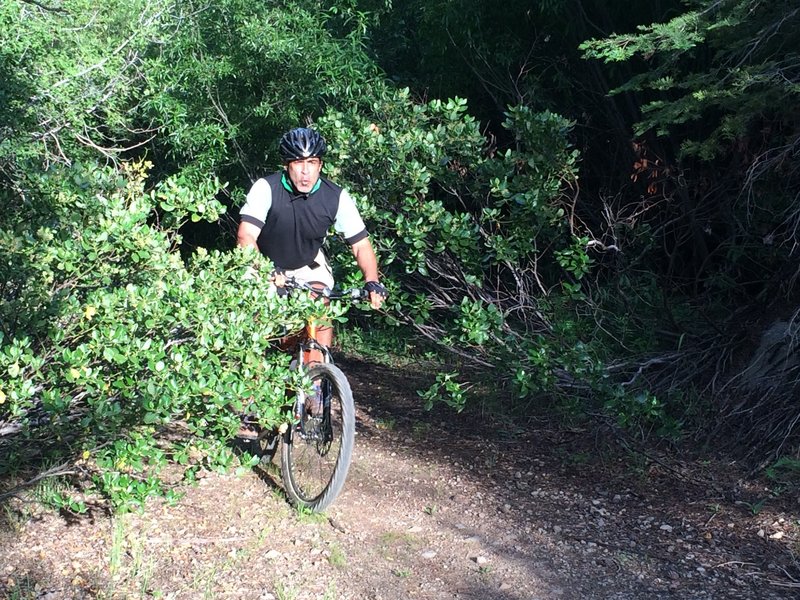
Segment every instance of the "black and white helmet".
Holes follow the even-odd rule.
[[[322,136],[317,132],[309,128],[300,127],[291,130],[284,134],[280,141],[279,148],[281,156],[285,161],[299,160],[314,157],[322,157],[325,153],[327,148],[326,143]]]

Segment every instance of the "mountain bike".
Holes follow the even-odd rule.
[[[250,453],[271,459],[277,450],[277,442],[281,442],[281,476],[290,504],[307,508],[314,512],[321,512],[331,505],[343,488],[351,461],[355,434],[355,406],[349,382],[343,372],[334,364],[330,349],[316,339],[317,326],[313,319],[309,319],[304,329],[281,340],[278,348],[293,355],[292,368],[298,370],[314,383],[311,395],[302,389],[297,389],[290,404],[290,420],[277,431],[261,431],[256,439],[251,441]],[[369,293],[361,289],[332,290],[328,288],[319,289],[288,277],[285,288],[289,293],[308,292],[329,301],[363,301]],[[319,351],[323,362],[308,362],[311,351]]]

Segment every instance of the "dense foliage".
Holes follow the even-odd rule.
[[[800,141],[797,114],[800,78],[800,9],[795,2],[764,2],[749,0],[687,1],[685,11],[662,22],[640,26],[636,32],[588,41],[582,46],[586,56],[612,63],[636,61],[638,73],[611,93],[638,93],[643,100],[641,119],[632,127],[639,140],[634,170],[651,202],[663,205],[649,220],[668,253],[669,263],[659,270],[675,322],[672,329],[686,335],[682,354],[657,375],[650,370],[650,388],[697,390],[717,408],[718,432],[735,431],[737,442],[752,450],[766,447],[777,453],[796,448],[796,398],[798,383],[794,354],[798,309],[796,257],[798,224],[797,197],[800,181],[795,163]],[[652,260],[650,270],[659,272]]]
[[[774,455],[796,448],[795,361],[797,182],[798,10],[792,3],[731,0],[650,3],[632,7],[584,0],[508,3],[500,7],[473,0],[405,3],[342,0],[322,7],[314,1],[112,2],[7,0],[0,8],[0,255],[0,444],[5,472],[77,466],[117,506],[128,506],[159,490],[158,470],[168,459],[185,465],[187,478],[201,465],[228,466],[233,458],[226,444],[245,410],[278,424],[288,388],[302,386],[270,343],[315,310],[308,300],[275,298],[261,280],[242,277],[256,256],[233,249],[236,210],[252,180],[279,166],[274,143],[286,127],[312,122],[329,140],[326,174],[351,189],[371,230],[391,298],[385,314],[363,321],[398,330],[442,350],[448,364],[421,397],[426,404],[443,400],[460,410],[470,399],[468,389],[488,374],[510,410],[541,399],[554,410],[607,415],[632,430],[676,436],[698,430],[709,414],[725,433],[747,424],[752,448],[765,448]],[[330,241],[339,280],[357,282],[357,271],[341,241]],[[751,356],[763,328],[772,331],[772,347]],[[762,311],[766,298],[781,302]]]
[[[41,180],[36,199],[47,203],[40,220],[31,220],[3,230],[4,279],[3,338],[0,366],[4,375],[0,404],[3,410],[4,468],[16,469],[35,459],[50,463],[66,456],[79,456],[98,489],[122,506],[160,488],[156,475],[166,456],[189,466],[227,464],[233,457],[220,443],[239,427],[238,413],[256,411],[269,423],[278,423],[286,382],[294,381],[283,356],[265,351],[288,327],[298,326],[310,307],[289,304],[268,293],[264,285],[241,278],[253,258],[239,253],[198,252],[185,265],[177,251],[179,219],[171,226],[149,224],[157,205],[170,211],[213,218],[221,207],[214,198],[219,183],[211,181],[188,188],[168,179],[148,193],[144,191],[145,165],[135,164],[116,169],[78,166],[54,170]],[[175,422],[178,416],[187,436],[155,451],[153,436],[159,428]]]

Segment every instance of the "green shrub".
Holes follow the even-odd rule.
[[[268,427],[280,423],[287,387],[303,384],[288,369],[288,357],[269,350],[272,343],[288,329],[299,328],[314,308],[310,298],[283,299],[270,293],[263,279],[245,279],[246,267],[261,260],[251,250],[222,253],[199,250],[185,263],[180,257],[178,230],[186,220],[215,219],[223,209],[215,197],[221,186],[216,180],[192,181],[175,176],[145,191],[146,165],[139,163],[116,169],[87,165],[54,171],[41,178],[28,223],[5,219],[0,237],[4,287],[0,341],[0,422],[16,434],[2,441],[17,456],[45,455],[50,460],[72,460],[85,455],[97,489],[118,506],[131,506],[161,488],[157,475],[169,456],[193,469],[199,461],[183,461],[193,446],[206,466],[231,464],[232,456],[223,444],[239,426],[239,412],[256,412]],[[187,434],[163,450],[156,446],[160,431],[176,427]]]

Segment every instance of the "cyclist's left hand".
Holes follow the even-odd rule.
[[[373,309],[379,309],[388,295],[388,292],[383,285],[376,281],[370,281],[365,284],[365,288],[369,293],[370,303]]]

